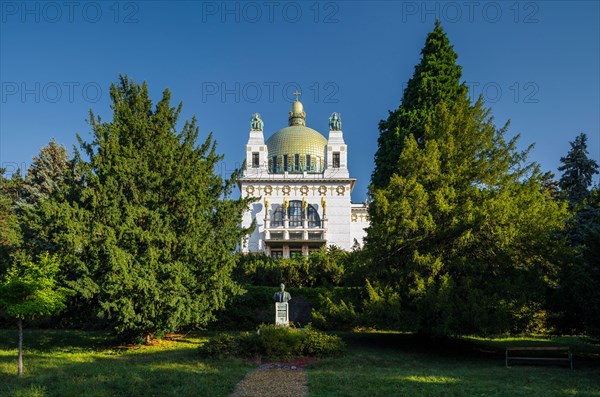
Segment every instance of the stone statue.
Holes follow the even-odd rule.
[[[260,117],[260,115],[259,113],[255,113],[252,117],[251,122],[251,130],[256,131],[262,131],[264,126],[264,124]]]
[[[326,201],[325,197],[321,197],[321,205],[323,209],[323,218],[327,217],[326,216],[327,201]]]
[[[308,203],[305,197],[303,197],[302,200],[302,206],[304,213],[304,217],[308,216],[307,215]]]
[[[277,302],[287,302],[291,299],[291,295],[287,292],[285,290],[285,286],[282,282],[282,284],[280,284],[280,291],[275,293],[273,296],[273,300]]]
[[[340,114],[336,112],[334,112],[329,119],[329,127],[330,131],[341,131],[342,127]]]

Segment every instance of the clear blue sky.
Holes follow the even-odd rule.
[[[17,167],[26,168],[42,146],[53,137],[70,148],[76,143],[75,132],[89,141],[88,110],[110,119],[108,88],[122,72],[138,82],[147,81],[155,101],[167,86],[176,102],[184,101],[183,119],[197,115],[203,137],[212,130],[225,159],[222,169],[226,173],[242,162],[252,112],[262,113],[267,137],[287,124],[287,115],[296,87],[301,91],[309,126],[327,135],[327,119],[333,111],[341,112],[351,175],[358,179],[352,201],[364,201],[377,146],[378,122],[399,105],[405,82],[410,78],[427,34],[433,27],[435,17],[439,18],[459,56],[458,60],[473,95],[484,94],[499,126],[511,119],[510,135],[521,133],[520,147],[536,143],[530,159],[540,163],[543,169],[555,172],[575,136],[582,132],[588,133],[590,156],[600,162],[600,9],[597,1],[465,2],[371,1],[171,2],[147,1],[120,2],[30,2],[0,1],[0,164],[11,171]]]

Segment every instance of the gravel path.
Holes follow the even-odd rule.
[[[239,382],[230,397],[306,397],[308,394],[308,384],[306,375],[304,371],[301,367],[291,364],[264,364],[248,374],[243,380]]]

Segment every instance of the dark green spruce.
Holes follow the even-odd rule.
[[[427,37],[422,60],[406,90],[397,118],[388,120],[390,127],[383,129],[380,138],[380,150],[391,135],[398,153],[389,158],[376,154],[376,161],[390,168],[382,175],[377,168],[372,181],[370,213],[371,221],[366,242],[366,250],[371,263],[370,280],[374,290],[391,293],[406,327],[428,334],[443,335],[531,330],[544,326],[545,291],[556,282],[560,263],[556,260],[565,244],[555,231],[560,230],[567,216],[566,206],[552,197],[549,191],[543,188],[544,178],[537,165],[526,161],[529,150],[517,151],[517,136],[511,139],[506,138],[508,124],[498,129],[481,98],[473,104],[460,80],[460,67],[439,22]]]
[[[112,120],[107,122],[90,113],[93,140],[89,143],[79,140],[89,160],[82,165],[84,188],[79,205],[89,212],[88,246],[84,250],[89,282],[96,284],[100,316],[115,323],[117,332],[126,336],[149,338],[178,330],[181,326],[202,325],[213,319],[213,312],[224,307],[230,297],[240,292],[240,288],[230,277],[234,263],[233,252],[246,231],[240,227],[242,214],[249,204],[247,199],[234,200],[229,197],[238,173],[230,179],[223,179],[215,170],[222,157],[216,153],[216,143],[210,134],[198,145],[199,129],[195,118],[185,122],[178,132],[177,125],[182,106],[170,106],[171,93],[166,89],[156,107],[152,105],[146,84],[139,85],[123,76],[118,83],[111,86]]]
[[[460,83],[463,68],[456,64],[457,56],[439,21],[436,21],[434,30],[428,34],[424,47],[421,52],[421,61],[415,68],[413,76],[408,82],[403,94],[401,105],[397,110],[390,112],[387,120],[382,120],[379,124],[378,150],[375,155],[375,168],[372,175],[372,184],[374,188],[381,188],[387,186],[390,178],[397,168],[400,154],[406,137],[412,134],[418,142],[422,142],[424,132],[424,122],[432,107],[443,101],[449,105],[467,93],[467,87]]]
[[[565,198],[573,205],[579,204],[589,196],[589,189],[592,184],[592,179],[593,175],[598,174],[599,167],[596,161],[588,157],[587,144],[587,135],[583,133],[577,136],[573,142],[570,142],[571,148],[565,157],[561,157],[560,162],[563,164],[557,169],[563,172],[559,182],[560,188]]]

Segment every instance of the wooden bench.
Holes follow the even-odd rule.
[[[573,368],[573,358],[569,347],[507,347],[505,353],[505,363],[507,368],[509,365],[509,360],[538,361],[568,361],[572,370]],[[549,354],[539,355],[530,355],[522,354],[519,356],[510,356],[509,351],[512,355],[513,352],[546,352]],[[553,356],[549,356],[550,353],[557,353]]]

